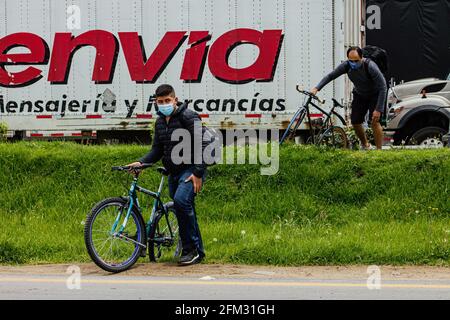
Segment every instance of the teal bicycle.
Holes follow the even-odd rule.
[[[161,260],[165,257],[169,259],[178,257],[181,252],[181,241],[178,231],[178,223],[174,208],[173,202],[163,203],[161,199],[161,193],[164,187],[165,177],[169,174],[165,168],[157,168],[158,172],[162,175],[160,184],[157,193],[138,186],[139,175],[143,170],[152,166],[151,164],[143,164],[142,166],[133,168],[125,166],[112,167],[112,171],[125,171],[133,175],[133,180],[127,196],[108,198],[103,200],[96,204],[88,215],[85,223],[84,234],[85,245],[90,256],[94,263],[105,271],[117,273],[124,271],[133,266],[140,257],[145,257],[148,250],[150,261],[156,262]],[[149,221],[145,224],[141,208],[138,200],[137,191],[154,199]]]

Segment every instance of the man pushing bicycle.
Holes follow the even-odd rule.
[[[179,265],[189,265],[201,262],[205,256],[201,235],[197,220],[194,201],[196,194],[200,192],[206,175],[206,165],[202,157],[198,162],[198,154],[194,154],[197,149],[204,151],[205,146],[202,142],[202,147],[195,146],[195,141],[204,141],[197,135],[202,135],[202,130],[194,130],[201,127],[201,119],[197,113],[187,108],[187,104],[178,102],[173,86],[165,84],[158,87],[155,93],[159,116],[156,121],[152,147],[150,151],[137,162],[129,164],[130,167],[138,167],[145,163],[155,163],[161,159],[164,166],[169,173],[169,194],[173,200],[179,227],[179,233],[182,244],[182,252],[179,261]],[[178,129],[184,129],[189,131],[191,148],[185,148],[192,153],[189,157],[180,156],[184,159],[190,158],[188,161],[174,161],[172,151],[179,141],[172,141],[172,134]]]
[[[351,121],[363,149],[371,149],[372,147],[367,139],[363,125],[367,113],[369,110],[369,120],[373,129],[376,147],[378,149],[382,149],[383,135],[383,130],[380,123],[380,119],[384,111],[386,102],[387,92],[387,86],[385,77],[375,62],[369,59],[363,58],[363,50],[358,47],[350,47],[347,52],[348,60],[339,65],[338,67],[322,79],[318,85],[310,91],[314,95],[330,82],[342,75],[347,74],[354,85],[352,106]]]

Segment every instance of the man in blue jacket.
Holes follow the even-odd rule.
[[[160,85],[155,92],[159,116],[156,121],[152,149],[138,161],[128,165],[132,167],[139,166],[143,163],[155,163],[161,159],[164,166],[169,171],[169,190],[170,196],[174,201],[174,205],[179,226],[179,233],[182,244],[182,253],[178,264],[185,265],[199,263],[205,256],[202,240],[196,216],[194,199],[196,194],[201,190],[206,174],[206,165],[203,160],[197,162],[194,153],[194,141],[202,141],[202,130],[193,130],[201,126],[201,119],[197,113],[187,108],[187,104],[179,103],[173,87],[169,85]],[[191,153],[190,160],[180,163],[172,158],[172,150],[180,142],[171,140],[173,132],[178,129],[188,129],[191,140]],[[204,151],[205,145],[200,149]]]
[[[357,47],[350,47],[347,52],[348,60],[339,65],[338,67],[322,79],[318,85],[311,90],[311,93],[316,94],[327,84],[342,75],[347,74],[354,85],[351,116],[351,121],[363,149],[370,149],[374,148],[368,142],[363,125],[367,113],[369,110],[369,122],[371,119],[371,124],[374,134],[376,148],[381,150],[383,139],[383,130],[379,121],[385,108],[387,93],[387,86],[385,78],[377,64],[369,59],[363,58],[363,52],[361,48]]]

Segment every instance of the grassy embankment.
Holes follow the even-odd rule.
[[[258,165],[218,165],[210,169],[207,182],[197,201],[199,220],[207,253],[207,262],[222,263],[296,265],[364,264],[403,264],[450,265],[450,149],[417,151],[403,150],[376,152],[326,151],[309,147],[287,146],[282,148],[279,174],[272,176],[261,176]],[[126,194],[125,184],[131,180],[123,173],[111,173],[110,166],[130,163],[148,151],[148,146],[83,146],[70,143],[51,143],[24,142],[15,144],[0,144],[0,220],[2,224],[0,235],[0,264],[89,262],[83,241],[83,224],[86,214],[95,203],[103,198]],[[157,187],[159,175],[151,169],[142,174],[141,184],[149,188]],[[141,203],[148,206],[150,201],[142,199]]]

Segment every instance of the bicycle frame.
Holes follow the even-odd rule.
[[[312,101],[312,97],[309,97],[304,105],[299,108],[292,119],[289,125],[280,142],[281,145],[289,134],[296,131],[303,121],[306,115],[309,124],[311,124],[311,118],[310,105],[311,105],[321,112],[326,115],[325,124],[330,124],[327,129],[321,129],[320,135],[323,135],[333,127],[332,114],[336,115],[346,127],[346,121],[338,113],[334,111],[336,107],[341,105],[337,101],[333,99],[333,106],[329,112],[327,112],[321,108]],[[314,131],[315,131],[311,125],[309,125],[309,129],[310,135],[312,139],[312,143],[316,144]],[[292,125],[297,121],[294,127],[291,131]]]
[[[329,123],[329,126],[324,127],[328,129],[321,129],[320,134],[320,135],[324,135],[327,131],[332,130],[333,124],[332,117],[333,113],[335,115],[340,119],[345,127],[346,123],[344,119],[338,113],[334,111],[338,104],[333,98],[333,106],[330,111],[331,112],[327,112],[321,108],[311,101],[308,103],[311,105],[321,112],[326,115],[325,122],[324,120],[325,125]],[[312,143],[314,144],[316,143],[315,139],[314,130],[310,124],[309,128],[312,139]],[[311,123],[309,104],[306,108],[307,112],[308,120],[309,123]]]
[[[116,233],[116,230],[123,214],[123,209],[118,214],[111,230],[111,234],[120,234],[124,231],[131,213],[132,209],[136,206],[136,207],[142,216],[142,212],[137,195],[137,192],[141,192],[155,199],[154,200],[152,209],[149,220],[146,226],[146,233],[148,237],[150,230],[152,224],[155,219],[155,215],[158,210],[161,210],[165,215],[167,220],[167,209],[164,205],[161,199],[161,195],[165,180],[163,175],[157,192],[154,192],[139,186],[138,183],[138,178],[139,177],[135,176],[132,183],[128,193],[129,197],[129,200],[127,204],[128,208],[125,218],[118,232]],[[168,225],[171,236],[173,236],[173,233],[171,229],[169,222]],[[146,244],[139,244],[145,246],[146,248]]]

